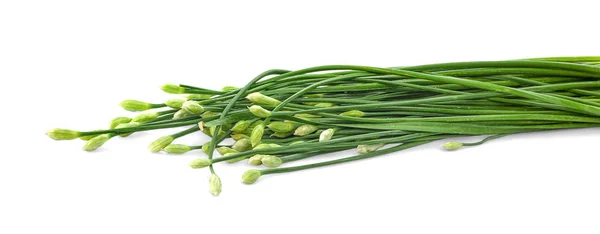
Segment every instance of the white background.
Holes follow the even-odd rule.
[[[322,233],[326,232],[397,233],[600,233],[600,158],[597,153],[600,136],[598,129],[574,130],[515,135],[480,146],[447,153],[440,149],[441,142],[374,159],[325,168],[263,177],[254,186],[243,185],[239,179],[249,165],[218,165],[216,169],[223,182],[223,193],[217,198],[208,193],[208,171],[188,169],[187,162],[199,155],[173,156],[149,153],[146,149],[148,142],[173,131],[151,132],[109,141],[99,152],[87,153],[80,150],[84,142],[80,140],[57,142],[46,137],[44,131],[56,127],[90,130],[105,127],[110,118],[127,113],[117,106],[121,100],[132,98],[156,102],[171,98],[157,88],[164,83],[184,83],[216,89],[226,85],[241,86],[257,74],[271,68],[294,69],[327,64],[356,64],[382,67],[456,61],[511,59],[548,56],[600,55],[600,29],[597,4],[574,1],[502,1],[495,3],[480,1],[419,1],[415,3],[396,1],[204,1],[42,1],[8,0],[0,2],[0,75],[3,101],[0,168],[0,233]],[[208,139],[197,134],[178,142],[200,144]]]

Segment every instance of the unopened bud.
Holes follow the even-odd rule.
[[[190,116],[192,115],[188,112],[181,109],[182,110],[179,110],[174,114],[173,119],[178,119]]]
[[[111,134],[101,134],[87,141],[83,148],[83,150],[88,151],[93,151],[99,148],[100,147],[111,138]]]
[[[268,144],[260,144],[253,148],[254,150],[261,149],[273,148],[282,147],[279,145],[274,143],[270,143]]]
[[[299,136],[304,136],[312,133],[318,130],[318,127],[314,125],[306,124],[304,125],[302,125],[295,130],[294,135]]]
[[[122,102],[121,101],[120,106],[126,110],[131,111],[142,111],[147,110],[152,108],[152,105],[149,103],[136,100],[126,100]]]
[[[213,173],[210,177],[209,180],[209,191],[212,195],[217,196],[221,193],[222,189],[222,184],[220,179],[217,175]]]
[[[233,140],[237,141],[241,139],[245,139],[243,138],[249,139],[249,136],[244,134],[238,133],[234,134],[232,134],[231,137]]]
[[[264,95],[258,92],[255,92],[250,94],[245,97],[253,103],[258,105],[275,106],[279,105],[281,102],[278,100]]]
[[[221,89],[222,91],[227,92],[238,90],[240,88],[233,86],[226,86]]]
[[[204,107],[199,104],[195,101],[187,101],[183,103],[181,109],[187,112],[192,115],[198,115],[204,112]]]
[[[319,138],[319,142],[329,141],[332,137],[335,132],[335,130],[333,129],[328,129],[322,132],[321,133]]]
[[[224,156],[227,154],[235,154],[240,152],[238,151],[228,147],[222,146],[224,147],[220,147],[216,149],[218,153]]]
[[[364,154],[366,153],[373,152],[384,146],[383,142],[378,144],[368,145],[358,145],[357,148],[356,152],[360,154]]]
[[[261,173],[260,171],[255,169],[253,169],[246,171],[242,176],[242,182],[246,184],[251,184],[258,180],[261,175]]]
[[[164,136],[159,138],[153,142],[148,146],[148,149],[152,152],[157,152],[163,149],[167,146],[170,145],[174,138],[173,136],[167,135],[169,136]]]
[[[147,122],[151,120],[153,120],[159,117],[159,113],[155,112],[149,112],[147,113],[143,113],[138,115],[131,120],[134,122],[139,122],[137,123]]]
[[[116,129],[131,128],[136,127],[140,125],[140,123],[136,122],[128,122],[130,123],[126,123],[120,124],[114,128]],[[124,133],[119,135],[119,136],[124,137],[126,137],[134,133],[132,132],[128,133]]]
[[[294,115],[295,117],[304,118],[321,118],[321,116],[317,115],[310,114],[304,113],[302,114],[298,114]]]
[[[261,161],[262,161],[262,164],[268,167],[277,167],[281,165],[283,163],[282,159],[276,156],[266,155],[268,156],[264,156]]]
[[[188,94],[183,96],[189,100],[203,100],[208,99],[213,95],[207,94]]]
[[[265,156],[267,155],[258,154],[253,156],[248,159],[248,164],[253,165],[261,165],[262,163],[261,159]]]
[[[118,125],[131,122],[132,120],[131,118],[122,116],[121,117],[117,117],[111,120],[110,123],[110,129],[113,129],[117,127]]]
[[[240,121],[239,121],[230,129],[234,132],[238,132],[236,133],[242,132],[252,124],[252,121],[248,120],[242,120]]]
[[[213,161],[206,158],[198,158],[193,160],[189,163],[190,167],[194,168],[195,169],[206,167],[211,165]]]
[[[264,128],[265,128],[264,124],[260,124],[253,128],[250,138],[251,145],[253,146],[253,147],[257,145],[261,142],[264,132]]]
[[[49,137],[55,140],[70,140],[75,139],[79,137],[81,133],[77,131],[72,130],[55,128],[51,130],[46,133]]]
[[[171,100],[167,100],[164,104],[171,108],[175,109],[179,109],[181,108],[183,104],[186,100],[180,99],[169,99]]]
[[[263,108],[263,107],[256,105],[254,105],[248,108],[250,112],[256,116],[263,118],[266,118],[271,116],[271,112],[270,111]]]
[[[232,149],[233,149],[239,152],[243,152],[252,149],[252,145],[250,139],[248,139],[244,138],[237,141],[232,145]]]
[[[362,117],[366,114],[364,112],[357,110],[352,110],[344,112],[338,115],[341,115],[339,116],[356,117]]]
[[[280,133],[276,133],[270,135],[273,137],[282,138],[286,138],[292,135],[293,135],[293,131],[289,131],[291,132]]]
[[[298,125],[293,123],[287,122],[277,121],[273,121],[275,122],[271,122],[268,126],[268,128],[274,132],[278,133],[282,133],[289,132],[295,130]]]
[[[335,104],[333,103],[319,103],[315,105],[314,106],[314,107],[321,108],[327,108],[335,106]]]
[[[463,143],[459,142],[447,142],[443,144],[443,147],[447,150],[456,150],[462,147],[463,145]]]
[[[189,145],[177,144],[172,144],[167,146],[162,150],[170,154],[183,154],[191,150],[191,147],[187,146]]]
[[[161,88],[164,92],[172,94],[182,94],[186,92],[186,89],[177,85],[171,84],[166,84],[161,87]]]
[[[246,157],[242,156],[240,157],[239,157],[227,160],[226,162],[229,163],[235,163],[241,161]],[[227,157],[228,157],[236,155],[238,153],[228,153],[222,156]]]

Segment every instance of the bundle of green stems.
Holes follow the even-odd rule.
[[[347,65],[333,65],[313,67],[294,71],[275,69],[263,72],[241,88],[228,86],[219,91],[187,85],[163,85],[162,91],[183,96],[161,103],[150,103],[134,100],[122,101],[121,106],[127,110],[141,113],[134,117],[117,117],[110,121],[110,127],[104,130],[78,131],[63,129],[51,129],[47,134],[55,140],[69,140],[79,138],[87,141],[83,150],[94,151],[115,136],[125,137],[136,132],[188,126],[186,130],[160,137],[149,145],[149,151],[176,154],[202,151],[189,165],[193,168],[210,168],[209,191],[216,196],[221,192],[221,182],[213,167],[222,162],[234,163],[245,160],[251,165],[268,167],[261,169],[251,169],[242,174],[242,182],[252,184],[261,176],[302,170],[364,159],[407,149],[442,139],[464,136],[485,136],[482,141],[471,143],[449,141],[442,145],[446,150],[454,150],[466,146],[474,146],[504,136],[517,133],[563,129],[600,127],[600,57],[582,57],[560,57],[499,61],[461,62],[387,68]],[[296,166],[284,166],[290,162],[348,149],[356,149],[356,155],[343,158]],[[193,146],[172,143],[178,138],[199,132],[211,136],[211,141]],[[222,144],[226,138],[233,138],[236,142],[231,145]],[[213,157],[216,150],[221,157]]]

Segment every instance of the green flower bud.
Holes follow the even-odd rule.
[[[201,149],[205,154],[209,155],[210,152],[209,149],[211,142],[211,141],[208,142],[202,145]]]
[[[166,84],[161,87],[161,88],[164,92],[172,94],[182,94],[186,92],[186,89],[177,85],[171,84]]]
[[[222,91],[227,92],[238,90],[240,88],[233,86],[226,86],[221,89]]]
[[[293,123],[278,121],[273,121],[275,122],[271,122],[268,126],[268,128],[274,132],[285,133],[285,132],[289,132],[295,130],[298,125]]]
[[[202,118],[206,118],[216,116],[219,114],[211,111],[207,111],[205,112],[201,115]]]
[[[203,100],[208,99],[213,96],[209,94],[188,94],[183,96],[189,100]]]
[[[240,152],[236,150],[228,147],[220,147],[216,149],[218,153],[224,156],[227,154],[235,154]]]
[[[204,112],[204,107],[199,104],[195,101],[185,101],[182,105],[181,109],[187,112],[192,115],[198,115]]]
[[[253,103],[258,105],[275,106],[279,105],[281,102],[278,100],[264,95],[258,92],[255,92],[250,94],[245,97]]]
[[[217,196],[221,193],[222,189],[222,184],[220,179],[215,173],[211,174],[209,181],[209,191],[212,195]]]
[[[268,144],[260,144],[253,148],[253,149],[257,150],[255,149],[261,149],[274,148],[281,147],[280,145],[272,143]]]
[[[335,130],[333,129],[328,129],[322,132],[321,133],[319,138],[319,142],[329,141],[332,137],[335,132]]]
[[[182,110],[179,110],[174,114],[173,119],[178,119],[190,116],[192,115],[190,113],[186,111],[181,109]]]
[[[265,156],[267,155],[258,154],[253,156],[248,159],[248,164],[253,165],[261,165],[262,163],[261,159]]]
[[[463,143],[459,142],[447,142],[443,144],[443,147],[447,150],[456,150],[462,147],[463,145]]]
[[[210,136],[214,136],[216,130],[216,126],[211,126],[213,127],[209,127],[208,130],[209,130],[209,134]],[[218,134],[219,136],[225,133],[223,129],[223,128],[222,126],[219,130],[219,134]]]
[[[131,122],[132,120],[131,118],[122,116],[121,117],[117,117],[111,120],[110,123],[110,129],[113,129],[117,127],[118,125]]]
[[[270,135],[273,137],[282,138],[286,138],[292,135],[293,135],[293,131],[289,131],[291,132],[280,133],[276,133]]]
[[[243,156],[241,157],[235,158],[227,160],[226,162],[229,163],[235,163],[241,161],[246,158]],[[233,156],[237,154],[238,153],[228,153],[222,156],[226,157]]]
[[[305,125],[302,125],[295,130],[294,135],[299,136],[304,136],[312,133],[318,130],[318,127],[313,125],[307,124],[303,124]]]
[[[304,118],[320,118],[322,117],[318,115],[308,114],[298,114],[294,115],[295,117]]]
[[[88,151],[93,151],[99,148],[100,147],[111,138],[111,134],[101,134],[87,141],[83,148],[83,150]]]
[[[132,119],[133,122],[137,122],[139,123],[146,122],[152,120],[153,120],[159,117],[159,113],[155,112],[146,112],[148,113],[143,113],[138,115]]]
[[[335,104],[333,103],[319,103],[315,105],[314,106],[314,107],[323,108],[327,108],[335,106]]]
[[[357,110],[352,110],[344,112],[338,115],[341,115],[339,116],[356,117],[362,117],[366,114],[364,112]]]
[[[357,148],[356,152],[360,154],[364,154],[366,153],[373,152],[384,146],[383,142],[378,144],[368,145],[358,145]]]
[[[243,120],[239,121],[230,129],[234,132],[242,132],[252,124],[252,121],[248,120]]]
[[[80,136],[79,139],[86,141],[87,141],[99,135],[100,134],[95,134],[97,135],[92,135]],[[97,130],[100,131],[102,130]]]
[[[242,176],[242,182],[246,184],[251,184],[258,180],[258,179],[261,175],[261,173],[260,171],[255,169],[253,169],[246,171]]]
[[[250,138],[251,144],[253,147],[257,145],[261,142],[264,132],[264,124],[260,124],[253,128]]]
[[[305,142],[306,141],[295,141],[291,143],[288,145],[290,146],[298,144],[301,144]]]
[[[323,98],[325,95],[321,93],[317,94],[310,94],[304,96],[307,98]]]
[[[147,110],[152,108],[152,105],[149,103],[136,100],[126,100],[122,102],[121,101],[120,106],[126,110],[135,112],[136,111],[142,111]]]
[[[270,111],[263,108],[263,107],[256,105],[254,105],[248,108],[250,112],[256,116],[263,118],[266,118],[271,116],[271,112]]]
[[[180,99],[169,99],[171,100],[167,100],[164,104],[171,108],[175,109],[179,109],[181,108],[183,104],[186,100]]]
[[[268,167],[277,167],[281,165],[283,163],[282,159],[276,156],[266,155],[268,156],[264,156],[261,161],[262,161],[262,164]]]
[[[189,163],[190,167],[194,168],[195,169],[206,167],[211,165],[213,161],[206,158],[198,158],[193,160]]]
[[[248,150],[252,149],[252,147],[250,139],[245,138],[237,141],[232,145],[232,148],[237,151],[240,152],[248,151]]]
[[[191,147],[187,146],[189,145],[177,144],[172,144],[167,146],[162,150],[170,154],[183,154],[191,150]]]
[[[136,127],[140,125],[140,123],[136,122],[131,122],[127,123],[119,124],[119,125],[114,128],[116,129],[129,128]],[[126,137],[134,133],[132,132],[130,133],[124,133],[119,135],[119,136],[124,137]]]
[[[81,133],[77,131],[72,130],[55,128],[51,130],[46,133],[49,137],[55,140],[70,140],[75,139],[79,137]]]
[[[236,133],[237,134],[232,134],[231,137],[233,140],[237,141],[241,139],[245,139],[243,138],[249,139],[249,136],[244,134]]]
[[[157,152],[163,149],[167,146],[170,145],[174,138],[173,136],[167,135],[169,136],[164,136],[159,138],[153,142],[148,146],[148,149],[152,152]]]

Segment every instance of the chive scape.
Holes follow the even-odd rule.
[[[219,90],[208,89],[190,85],[165,84],[160,89],[169,94],[183,95],[183,98],[171,98],[161,103],[153,103],[131,99],[121,102],[120,106],[126,110],[139,113],[133,116],[122,116],[112,119],[107,129],[87,131],[79,131],[59,128],[48,131],[46,135],[56,140],[82,139],[86,141],[83,150],[94,151],[116,136],[124,137],[137,132],[183,127],[186,129],[156,139],[147,148],[152,152],[162,152],[175,155],[201,151],[207,155],[196,158],[188,164],[195,169],[209,167],[209,192],[216,196],[222,192],[222,184],[213,167],[223,162],[234,163],[247,159],[249,166],[266,167],[246,171],[242,176],[242,183],[252,184],[264,175],[284,173],[361,160],[408,149],[439,140],[446,140],[442,147],[447,150],[455,150],[465,147],[481,145],[492,140],[518,133],[566,129],[600,127],[600,56],[582,56],[577,57],[556,57],[498,61],[455,62],[386,68],[350,65],[331,65],[312,67],[293,71],[274,69],[263,72],[243,86],[226,86]],[[286,164],[322,155],[347,150],[354,150],[357,155],[292,167]],[[211,140],[202,145],[186,145],[177,143],[177,139],[198,133],[206,134]],[[486,136],[482,140],[474,142],[458,142],[450,138],[463,136]],[[235,140],[234,144],[220,144],[229,137]],[[215,151],[222,156],[214,157]]]

